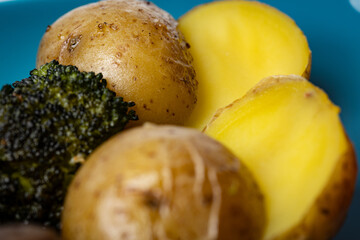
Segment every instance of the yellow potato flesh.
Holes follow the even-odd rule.
[[[306,38],[291,18],[279,11],[267,5],[258,2],[242,1],[219,1],[197,7],[179,19],[179,28],[191,46],[190,51],[194,59],[194,66],[199,84],[197,105],[190,118],[187,122],[188,126],[202,129],[208,122],[217,109],[225,106],[241,96],[263,78],[271,75],[286,74],[309,75],[311,53]]]
[[[278,78],[266,79],[244,97],[221,111],[205,129],[205,133],[215,138],[231,149],[250,169],[264,194],[269,222],[264,239],[271,239],[285,232],[299,224],[329,181],[335,167],[341,156],[349,150],[349,144],[338,115],[340,109],[333,105],[324,92],[314,86],[309,82],[298,77]]]

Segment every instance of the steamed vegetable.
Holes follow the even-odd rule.
[[[102,75],[91,72],[80,72],[76,67],[59,65],[55,60],[31,71],[28,78],[3,87],[0,92],[0,223],[17,221],[26,222],[36,222],[46,226],[59,227],[63,203],[67,188],[74,174],[82,162],[95,148],[114,134],[122,130],[129,121],[138,119],[135,112],[129,109],[135,104],[131,102],[126,102],[120,97],[116,97],[115,93],[106,88],[107,84]]]

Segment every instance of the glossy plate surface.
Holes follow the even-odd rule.
[[[264,2],[277,8],[293,18],[306,35],[313,55],[313,59],[311,79],[313,83],[326,91],[334,103],[342,108],[341,117],[350,138],[354,144],[356,152],[359,156],[360,146],[360,19],[360,0],[291,0],[262,0]],[[37,50],[40,40],[47,27],[63,14],[76,7],[94,1],[84,0],[73,1],[69,0],[21,0],[6,1],[0,0],[0,20],[1,24],[0,31],[0,85],[22,79],[28,76],[30,70],[34,68]],[[359,223],[360,219],[360,187],[358,185],[348,217],[336,240],[360,239]],[[198,0],[169,1],[163,0],[153,0],[154,3],[171,13],[176,19],[195,6],[210,1]]]

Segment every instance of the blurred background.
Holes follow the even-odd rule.
[[[360,21],[360,0],[291,0],[262,0],[266,3],[277,8],[293,18],[306,35],[312,52],[312,71],[310,80],[316,85],[325,90],[333,102],[341,107],[341,117],[347,132],[355,147],[358,156],[360,151]],[[48,25],[52,24],[56,19],[68,11],[78,6],[95,1],[83,0],[14,0],[8,1],[0,0],[0,20],[1,24],[0,31],[0,71],[1,75],[0,84],[10,83],[27,77],[31,69],[35,68],[35,62],[38,45]],[[347,219],[336,240],[345,240],[360,239],[360,189],[359,183]],[[176,1],[152,0],[156,4],[170,13],[177,19],[197,5],[211,1],[191,0]]]

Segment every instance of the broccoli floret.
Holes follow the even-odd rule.
[[[81,72],[74,66],[62,66],[56,60],[30,72],[30,77],[9,85],[3,86],[0,92],[0,223],[19,221],[24,222],[33,222],[60,229],[60,217],[67,188],[77,170],[85,158],[98,146],[114,134],[124,129],[125,125],[131,120],[137,120],[137,114],[130,108],[136,105],[132,102],[126,102],[106,87],[106,80],[102,78],[102,74],[96,74],[92,72]]]

